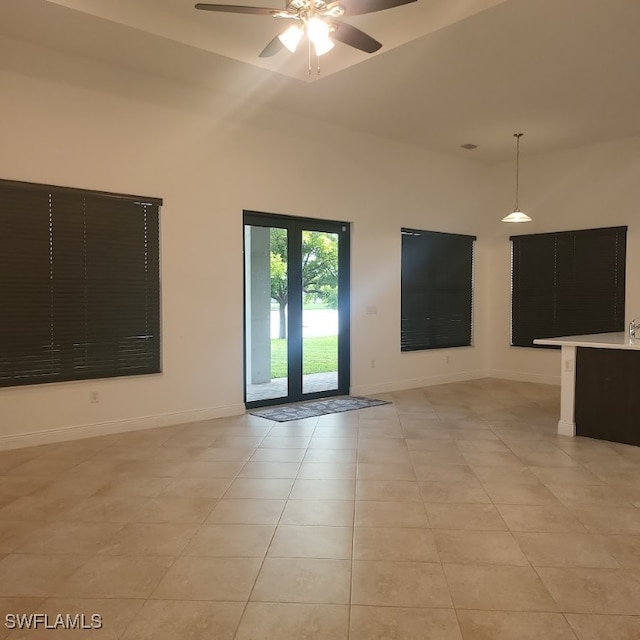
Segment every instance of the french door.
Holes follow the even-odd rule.
[[[245,403],[247,407],[263,406],[337,395],[346,395],[349,391],[349,226],[345,223],[244,211],[244,303]]]

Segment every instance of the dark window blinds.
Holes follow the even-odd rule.
[[[626,226],[552,233],[512,236],[512,328],[511,345],[531,347],[535,338],[552,337],[622,331],[624,327],[625,298]]]
[[[474,236],[461,235],[402,228],[401,265],[401,351],[408,351],[471,345],[472,333],[472,307],[473,251]]]
[[[155,373],[160,371],[159,200],[0,180],[0,386],[8,386]]]

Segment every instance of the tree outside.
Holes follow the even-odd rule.
[[[325,308],[337,309],[338,303],[338,236],[333,233],[302,231],[302,286],[305,304],[321,303]],[[284,340],[287,336],[286,313],[288,302],[287,269],[287,230],[271,227],[270,234],[271,297],[279,304],[279,338]]]

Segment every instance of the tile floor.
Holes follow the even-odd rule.
[[[0,453],[0,638],[96,637],[105,640],[250,640],[638,640],[640,636],[640,448],[555,435],[559,400],[558,387],[487,379],[381,395],[394,404],[289,423],[273,423],[250,415]],[[5,625],[7,613],[101,614],[103,627],[100,631],[9,630]]]

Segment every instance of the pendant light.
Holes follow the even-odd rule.
[[[528,215],[520,211],[518,202],[519,188],[519,163],[520,139],[523,135],[523,133],[517,133],[513,135],[516,137],[516,180],[515,203],[514,211],[503,218],[502,217],[502,222],[511,223],[531,222],[533,220]]]

